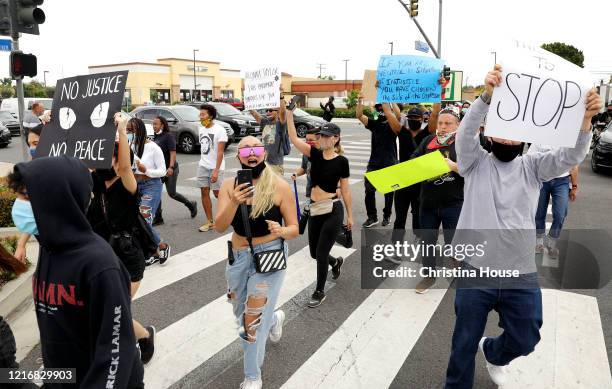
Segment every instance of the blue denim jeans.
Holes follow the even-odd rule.
[[[240,329],[239,334],[242,340],[244,355],[244,374],[247,379],[254,380],[261,378],[261,368],[264,360],[266,344],[270,329],[275,323],[274,310],[285,275],[285,270],[268,273],[257,273],[255,267],[250,248],[232,251],[235,259],[233,265],[227,264],[225,273],[228,286],[228,296],[233,308],[233,312]],[[264,244],[254,245],[255,252],[277,249],[281,249],[281,240],[275,240]],[[258,316],[246,329],[245,322],[245,315]],[[258,308],[250,307],[255,301],[264,298],[264,305]],[[288,245],[284,244],[285,255],[288,259]]]
[[[161,201],[162,191],[162,182],[160,178],[152,178],[152,179],[138,183],[138,189],[140,196],[140,212],[150,226],[157,245],[161,242],[158,232],[152,227],[153,220]]]
[[[491,310],[495,310],[499,315],[499,322],[498,326],[504,330],[500,336],[493,338],[487,338],[483,347],[486,358],[489,363],[500,366],[508,365],[511,361],[520,356],[525,356],[531,353],[540,340],[540,329],[543,323],[542,312],[542,296],[537,281],[537,273],[523,275],[522,289],[505,289],[503,281],[499,281],[499,287],[491,289],[464,288],[459,280],[457,287],[455,301],[455,309],[456,319],[452,342],[452,347],[447,372],[445,389],[468,389],[473,387],[475,364],[475,357],[478,350],[478,345],[484,333],[488,315]]]
[[[545,232],[546,215],[550,197],[552,197],[552,207],[553,219],[549,234],[551,238],[558,239],[565,219],[567,215],[568,210],[570,186],[570,176],[557,178],[544,183],[540,191],[538,206],[535,219],[537,232],[538,236],[543,236]]]
[[[442,225],[445,244],[449,244],[452,242],[462,207],[462,203],[453,205],[442,208],[427,208],[421,207],[419,214],[420,219],[419,222],[421,231],[420,231],[423,242],[427,245],[433,245],[437,243],[440,225]],[[436,256],[424,254],[423,259],[423,267],[436,269]]]

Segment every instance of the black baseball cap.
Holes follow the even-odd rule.
[[[318,133],[322,135],[333,136],[340,136],[341,131],[340,127],[333,123],[326,123],[321,126],[319,131]]]
[[[422,111],[420,109],[416,108],[413,108],[409,110],[407,114],[408,117],[422,117],[423,115]]]

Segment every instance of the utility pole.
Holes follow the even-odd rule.
[[[390,46],[390,55],[393,55],[393,48],[394,42],[392,41],[390,42],[388,42]]]
[[[347,71],[348,61],[350,61],[350,59],[345,59],[343,60],[345,63],[345,90],[348,91],[347,82]]]
[[[418,0],[410,0],[410,8],[401,0],[397,0],[408,13],[410,17],[417,27],[431,49],[436,58],[440,59],[441,58],[438,51],[432,43],[416,19],[416,16],[418,16]]]
[[[439,12],[438,33],[438,47],[437,45],[439,58],[441,58],[442,50],[441,43],[442,45],[442,18],[443,0],[439,0]]]
[[[47,70],[43,71],[44,87],[47,88],[46,75],[48,72],[49,74],[49,71],[45,71]]]
[[[322,77],[322,71],[325,67],[325,64],[323,64],[320,63],[316,65],[319,67],[319,79],[323,78]]]
[[[192,95],[192,102],[195,101],[195,94],[197,86],[196,81],[196,52],[200,51],[198,50],[200,49],[193,49],[193,75],[194,87]]]
[[[494,55],[494,67],[497,63],[496,56],[496,51],[493,51],[490,53]]]

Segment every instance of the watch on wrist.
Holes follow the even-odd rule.
[[[480,96],[480,97],[482,100],[484,102],[489,105],[490,105],[492,96],[488,94],[488,92],[484,91]]]

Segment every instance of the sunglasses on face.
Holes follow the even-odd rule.
[[[273,112],[277,112],[279,110],[273,109],[267,109],[266,112],[269,113]]]
[[[243,158],[249,157],[252,154],[257,157],[259,157],[263,155],[265,151],[265,150],[264,146],[249,146],[245,147],[238,148],[239,152],[239,156]]]

